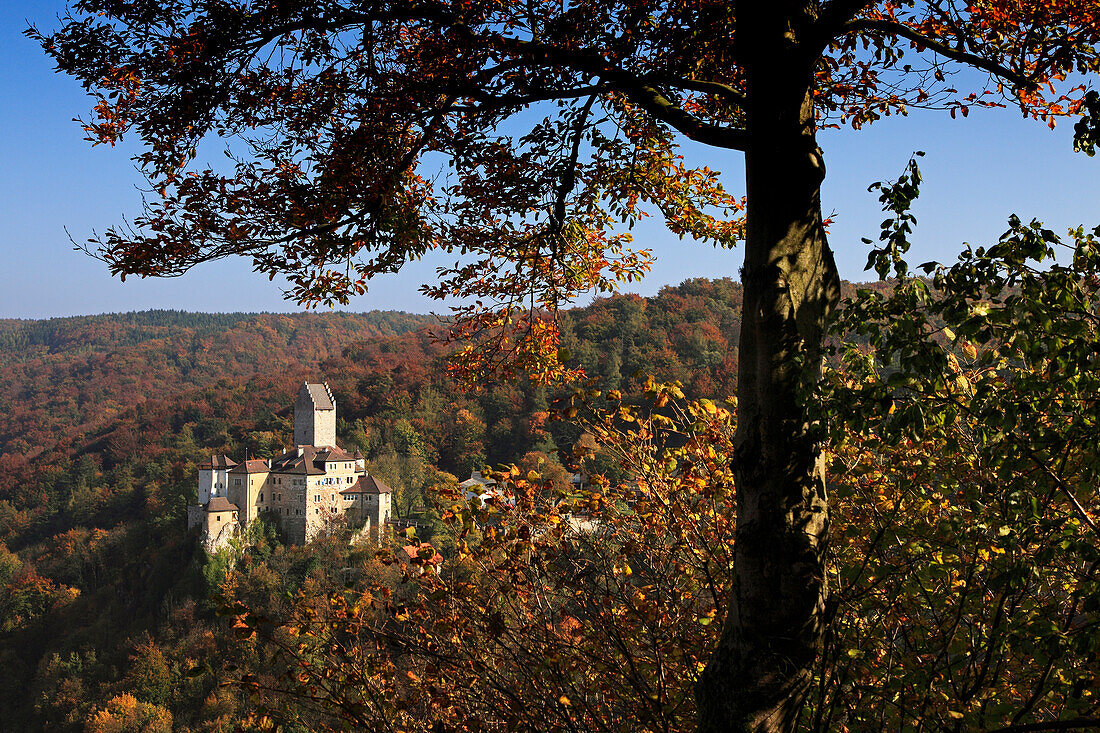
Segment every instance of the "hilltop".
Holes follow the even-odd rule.
[[[310,370],[350,343],[402,334],[439,324],[435,317],[388,311],[366,313],[212,314],[157,310],[143,312],[35,320],[0,320],[0,444],[6,452],[36,454],[60,441],[93,431],[146,401],[170,399],[175,395],[226,380],[235,381],[265,373]]]
[[[225,560],[207,556],[186,529],[185,507],[194,500],[196,470],[212,453],[274,455],[293,438],[291,404],[303,380],[326,379],[340,403],[337,437],[344,448],[363,451],[369,470],[391,486],[396,516],[417,515],[430,530],[433,516],[422,492],[441,475],[466,476],[473,467],[490,463],[550,460],[578,438],[576,426],[549,420],[554,392],[523,382],[494,385],[475,394],[459,392],[445,374],[446,349],[427,332],[439,319],[402,313],[334,314],[200,314],[156,311],[35,321],[0,321],[0,468],[7,478],[0,490],[0,661],[16,681],[0,692],[0,702],[16,729],[80,729],[94,707],[125,693],[145,704],[166,708],[178,726],[198,728],[227,713],[209,700],[219,698],[210,681],[188,681],[186,666],[221,653],[229,635],[207,600],[224,578]],[[728,339],[740,325],[740,286],[728,280],[697,280],[663,289],[656,297],[616,296],[562,313],[563,339],[575,362],[600,382],[616,388],[637,372],[683,381],[690,394],[721,396],[733,392],[738,354]],[[347,548],[287,548],[262,536],[248,555],[250,573],[261,572],[263,594],[287,591],[373,557],[349,558]],[[136,658],[164,673],[155,691],[132,677]]]

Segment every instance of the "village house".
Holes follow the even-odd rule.
[[[251,458],[239,463],[224,455],[214,455],[198,469],[197,505],[188,507],[188,528],[200,526],[203,545],[211,552],[225,546],[234,535],[263,513],[278,518],[286,539],[293,544],[304,544],[315,538],[337,519],[345,518],[353,526],[365,525],[376,538],[391,515],[391,489],[383,482],[367,474],[362,453],[349,454],[336,445],[336,402],[327,383],[307,383],[302,385],[294,406],[294,447],[273,458]]]

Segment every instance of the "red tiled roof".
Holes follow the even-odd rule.
[[[271,471],[266,461],[262,459],[249,459],[237,465],[229,470],[230,473],[244,473],[248,474],[253,473],[266,472]]]
[[[210,459],[200,464],[199,469],[209,469],[211,470],[232,468],[238,464],[226,455],[212,455]]]
[[[212,513],[228,511],[239,511],[238,507],[234,504],[231,503],[224,497],[219,496],[211,498],[207,505],[206,510],[208,513]]]
[[[305,450],[313,450],[308,447],[303,447],[303,452],[300,456],[297,447],[283,453],[272,459],[272,465],[275,467],[284,464],[289,464],[304,458]]]
[[[337,446],[324,446],[317,449],[316,461],[351,461],[355,459]]]
[[[311,446],[301,446],[301,454],[297,448],[282,454],[272,460],[272,471],[279,473],[285,473],[305,475],[324,475],[324,470],[315,466],[316,450]]]
[[[353,461],[354,458],[339,448],[334,446],[317,447],[313,446],[300,446],[282,454],[272,460],[272,470],[281,473],[293,473],[313,475],[324,475],[324,462],[341,461]]]
[[[359,479],[352,488],[358,489],[355,493],[350,491],[347,493],[392,494],[392,488],[370,475],[365,475]]]

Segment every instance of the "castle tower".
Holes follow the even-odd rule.
[[[326,383],[304,383],[301,388],[294,409],[294,438],[296,446],[336,446],[336,403],[331,391]]]

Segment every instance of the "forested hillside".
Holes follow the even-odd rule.
[[[398,515],[415,515],[430,538],[436,515],[424,489],[490,463],[523,462],[560,472],[555,453],[572,448],[580,429],[549,418],[555,394],[521,381],[461,394],[445,375],[445,349],[426,330],[436,319],[395,313],[303,315],[208,315],[161,312],[0,323],[0,466],[5,476],[0,495],[0,662],[12,681],[0,689],[0,705],[14,729],[120,730],[114,724],[204,730],[232,730],[249,707],[238,691],[219,689],[213,676],[188,677],[187,670],[242,652],[209,598],[225,580],[226,558],[208,558],[185,530],[185,507],[193,498],[196,464],[211,453],[269,455],[291,441],[292,402],[303,379],[327,379],[339,401],[339,437],[343,447],[363,450],[370,470],[392,486]],[[629,295],[600,300],[562,315],[566,347],[591,377],[615,389],[637,372],[683,382],[688,393],[723,397],[735,388],[736,351],[727,339],[740,322],[740,286],[728,280],[692,280],[647,299]],[[395,571],[374,562],[372,553],[331,542],[308,548],[283,548],[271,527],[244,556],[236,582],[262,608],[305,586],[335,582],[340,568],[370,565],[381,576]]]
[[[614,296],[562,314],[564,348],[592,381],[552,389],[521,380],[463,393],[447,376],[446,350],[413,315],[206,316],[151,314],[9,324],[5,374],[35,373],[39,382],[6,384],[14,413],[49,439],[7,439],[0,456],[0,670],[4,730],[116,731],[359,730],[695,730],[695,683],[729,608],[722,601],[733,577],[735,416],[723,398],[733,392],[739,354],[723,335],[740,331],[741,288],[731,281],[692,280],[648,298]],[[1000,246],[1014,272],[993,291],[963,274],[1000,265],[977,251],[948,274],[852,288],[833,333],[838,348],[819,387],[831,458],[830,622],[799,731],[1068,729],[1067,720],[1095,725],[1100,584],[1096,490],[1096,339],[1096,279],[1057,269],[1031,270],[1008,241]],[[327,379],[339,404],[338,442],[364,453],[369,471],[391,487],[395,515],[416,527],[382,542],[351,544],[345,527],[303,548],[283,544],[277,518],[261,515],[230,548],[209,557],[185,528],[185,507],[194,500],[197,464],[212,454],[270,456],[292,440],[292,400],[305,379]],[[470,499],[456,483],[484,465],[515,464],[506,501]],[[227,366],[182,369],[176,355],[206,342],[228,346],[193,358]],[[590,487],[574,491],[567,472],[573,462],[589,473]],[[403,566],[395,557],[419,539],[433,544]],[[443,565],[419,572],[438,550]],[[118,367],[92,369],[109,354]],[[84,349],[81,333],[101,339]]]
[[[438,322],[431,317],[395,312],[375,312],[367,314],[197,314],[174,311],[151,311],[31,321],[0,320],[0,444],[9,452],[34,454],[64,437],[72,437],[106,424],[147,399],[162,399],[224,379],[237,380],[253,376],[313,367],[351,342],[406,333]]]

